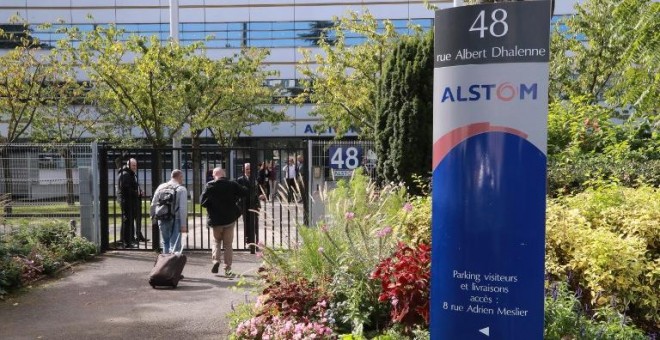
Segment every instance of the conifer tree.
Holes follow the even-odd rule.
[[[433,33],[429,32],[423,35],[420,34],[402,38],[385,64],[381,85],[382,109],[379,113],[377,121],[376,148],[378,155],[378,176],[381,181],[406,182],[413,194],[420,190],[413,185],[413,175],[428,176],[431,170],[432,139],[433,51]]]

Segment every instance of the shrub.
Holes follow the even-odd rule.
[[[370,278],[380,281],[382,291],[379,296],[379,301],[389,301],[391,305],[390,320],[393,324],[400,323],[410,332],[415,325],[429,326],[430,260],[430,246],[422,243],[414,248],[408,246],[403,243],[399,243],[396,251],[392,257],[384,259],[376,268]]]
[[[602,155],[598,156],[592,155],[580,155],[567,157],[550,157],[548,163],[548,193],[552,198],[562,195],[579,193],[590,187],[593,182],[606,181],[612,181],[628,187],[636,187],[645,184],[655,187],[660,187],[660,160],[617,159]]]
[[[657,244],[659,230],[657,205],[660,200],[660,193],[655,189],[645,187],[634,189],[615,186],[606,186],[563,199],[551,200],[548,204],[546,229],[546,269],[552,278],[557,279],[568,276],[571,289],[584,291],[583,301],[591,310],[610,305],[619,312],[630,316],[634,323],[648,331],[657,331],[660,324],[660,295],[657,288],[660,281],[660,263]]]
[[[555,283],[550,286],[545,301],[545,318],[544,339],[552,340],[575,339],[598,339],[645,340],[646,337],[643,332],[634,326],[629,324],[629,319],[612,308],[606,305],[598,309],[593,317],[588,314],[582,309],[580,301],[568,288],[567,283]]]
[[[431,244],[431,210],[432,208],[430,196],[419,196],[413,198],[410,203],[409,211],[404,210],[400,214],[402,215],[400,224],[395,225],[396,238],[401,240],[409,244]]]
[[[41,225],[27,225],[13,230],[9,233],[0,235],[0,297],[10,291],[35,280],[44,274],[51,275],[67,261],[85,260],[92,256],[96,253],[96,246],[82,238],[71,235],[69,228],[66,224],[58,223],[48,223]]]

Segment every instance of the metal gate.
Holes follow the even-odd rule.
[[[188,191],[188,233],[183,235],[183,247],[188,250],[207,250],[212,248],[212,233],[206,226],[206,210],[199,205],[199,197],[212,169],[219,166],[227,170],[227,178],[234,179],[241,176],[244,163],[251,163],[253,179],[258,173],[258,164],[265,161],[274,162],[273,169],[276,175],[276,193],[262,202],[258,213],[257,242],[270,247],[286,248],[293,247],[298,241],[298,228],[304,225],[306,203],[295,201],[288,203],[282,169],[287,159],[306,154],[302,149],[275,149],[202,147],[197,149],[183,147],[162,149],[144,148],[119,148],[101,144],[99,148],[101,240],[103,250],[119,250],[124,249],[120,242],[121,234],[121,209],[117,201],[117,188],[118,170],[133,157],[138,163],[138,183],[143,193],[135,225],[148,240],[138,244],[137,249],[144,250],[154,250],[160,248],[158,228],[153,226],[149,214],[150,204],[153,193],[160,183],[168,181],[172,170],[178,168],[184,172],[184,185]],[[243,218],[239,218],[235,227],[233,250],[246,250],[250,248],[245,240],[245,231]]]

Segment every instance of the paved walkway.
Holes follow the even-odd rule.
[[[152,289],[146,281],[156,255],[151,252],[111,252],[66,271],[62,278],[40,284],[26,292],[0,303],[0,338],[5,339],[226,339],[228,334],[228,321],[225,316],[231,309],[232,304],[238,304],[248,299],[248,291],[242,288],[231,289],[237,285],[238,279],[230,280],[210,272],[210,252],[188,253],[188,262],[183,272],[185,279],[180,282],[177,289]],[[260,263],[254,255],[235,252],[233,270],[237,273],[243,273],[247,279],[255,278]]]

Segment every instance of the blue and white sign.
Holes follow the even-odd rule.
[[[334,176],[344,177],[351,176],[354,169],[358,168],[360,166],[363,155],[363,151],[361,146],[331,145],[328,150],[328,163],[333,171]]]
[[[526,1],[458,7],[437,11],[435,21],[434,115],[432,249],[430,330],[432,339],[543,339],[545,205],[550,3],[546,1]]]

